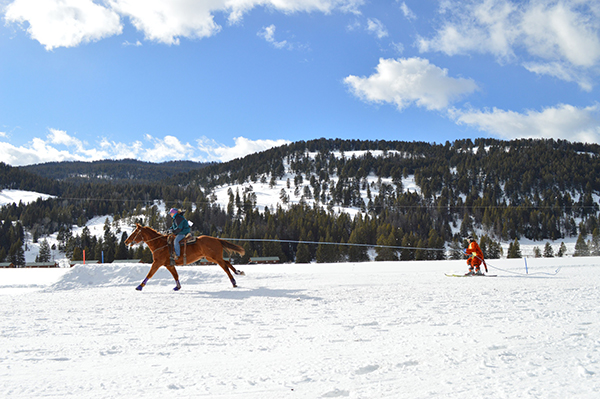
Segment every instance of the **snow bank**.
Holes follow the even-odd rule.
[[[146,276],[150,269],[151,264],[91,264],[89,265],[77,265],[62,275],[60,279],[45,289],[46,292],[70,290],[94,287],[110,287],[137,286]],[[214,281],[213,274],[209,267],[201,266],[191,266],[179,267],[178,265],[177,270],[181,281],[185,281],[188,284],[200,284]],[[154,285],[174,285],[174,280],[171,274],[162,266],[153,277],[150,282]],[[225,275],[218,266],[216,267],[225,278]]]

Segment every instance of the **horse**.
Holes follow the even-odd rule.
[[[173,290],[178,291],[181,287],[178,274],[175,266],[171,264],[170,248],[168,235],[164,235],[149,227],[136,224],[135,230],[125,239],[125,244],[131,246],[143,242],[147,244],[151,251],[153,256],[153,260],[151,268],[146,277],[136,290],[141,291],[148,281],[156,272],[161,266],[165,266],[172,275],[176,282],[176,286]],[[218,264],[225,272],[228,276],[233,286],[237,288],[237,284],[231,272],[237,275],[244,275],[244,272],[234,268],[231,263],[223,258],[223,251],[232,252],[242,255],[246,252],[242,247],[231,243],[223,239],[202,235],[197,238],[195,243],[187,244],[185,257],[190,264],[202,258],[206,258],[207,260]],[[182,252],[182,256],[175,260],[175,265],[183,265],[183,261],[184,257]]]

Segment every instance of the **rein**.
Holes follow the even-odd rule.
[[[152,241],[162,238],[167,238],[167,237],[157,232],[158,235],[152,239],[144,240],[142,236],[142,241],[147,244]],[[139,229],[138,230],[130,245],[131,246],[133,246],[135,244],[135,240],[137,239],[143,228]],[[163,248],[168,247],[168,243],[167,245],[151,250],[153,252],[159,250]]]

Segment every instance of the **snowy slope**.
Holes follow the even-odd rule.
[[[444,272],[465,270],[463,261],[243,266],[247,276],[238,279],[241,288],[233,289],[219,267],[180,267],[183,291],[173,292],[174,282],[168,272],[162,268],[141,293],[133,290],[148,270],[148,265],[102,265],[50,270],[0,270],[0,397],[94,398],[133,397],[156,398],[318,398],[323,397],[382,398],[600,398],[600,265],[599,258],[529,259],[530,273],[550,273],[524,276],[524,260],[499,260],[492,262],[497,278],[447,278]],[[557,276],[550,275],[562,266]]]
[[[39,197],[43,200],[54,197],[50,195],[29,191],[19,190],[5,189],[0,191],[0,206],[14,203],[18,205],[20,201],[24,204],[28,204],[36,201]]]

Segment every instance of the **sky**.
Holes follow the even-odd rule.
[[[549,138],[600,144],[600,3],[596,0],[513,1],[501,0],[449,1],[397,0],[379,1],[357,0],[60,0],[0,0],[0,161],[15,166],[61,161],[133,158],[149,162],[180,160],[223,162],[294,141],[323,138],[417,141],[436,143],[482,137],[502,139]]]

